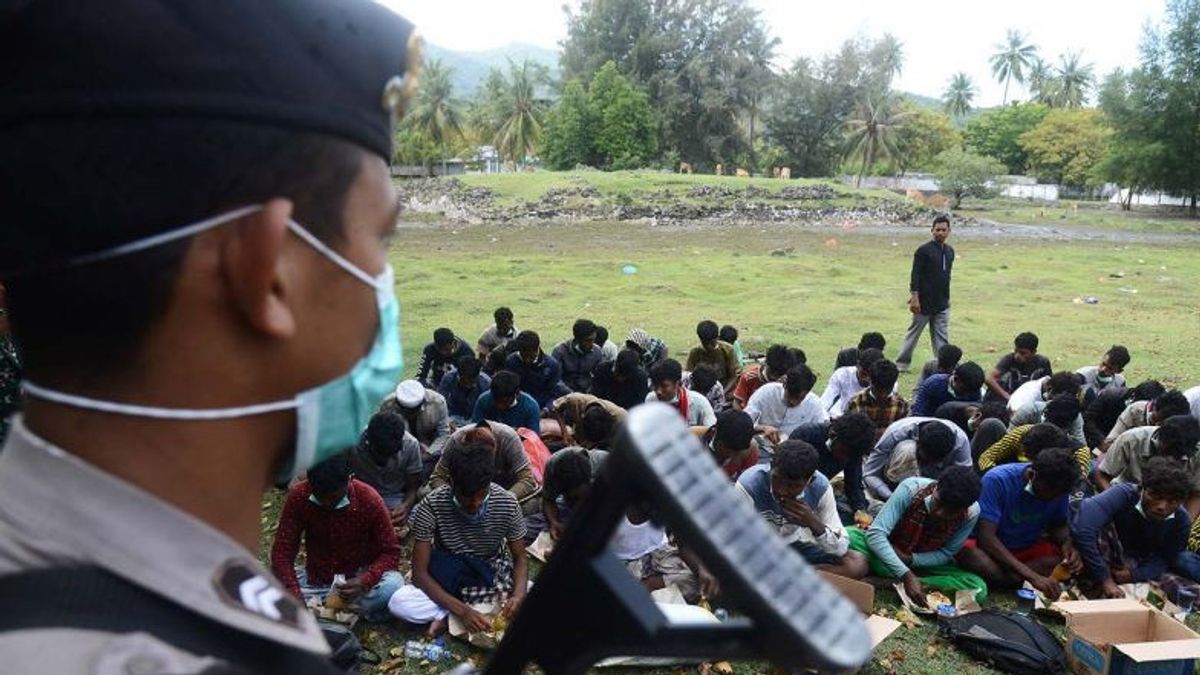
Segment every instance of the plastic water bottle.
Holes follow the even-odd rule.
[[[937,619],[938,633],[943,636],[948,636],[950,631],[949,627],[948,620],[957,616],[957,609],[953,604],[943,603],[938,605],[936,609]]]
[[[450,651],[444,645],[443,641],[439,638],[436,642],[427,644],[424,654],[425,659],[431,662],[436,662],[450,657]]]
[[[1016,594],[1017,600],[1016,609],[1016,613],[1021,615],[1028,616],[1034,610],[1036,597],[1035,591],[1027,588],[1022,588],[1017,590]]]
[[[405,643],[404,654],[407,658],[423,658],[428,645],[424,642],[415,640],[410,640]]]
[[[1193,611],[1197,595],[1195,592],[1187,589],[1180,589],[1177,594],[1176,603],[1185,614],[1189,614]]]

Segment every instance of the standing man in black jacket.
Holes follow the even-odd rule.
[[[936,355],[939,348],[949,342],[950,289],[951,273],[955,255],[954,249],[946,243],[950,233],[950,221],[948,215],[938,214],[932,223],[932,240],[919,247],[914,254],[911,275],[909,308],[913,316],[896,362],[899,370],[903,373],[910,368],[913,352],[925,327],[929,324],[933,350]]]

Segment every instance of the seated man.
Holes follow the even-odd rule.
[[[1061,398],[1073,398],[1077,403],[1077,410],[1081,410],[1078,404],[1082,399],[1082,389],[1081,376],[1071,372],[1060,372],[1053,375],[1026,383],[1013,394],[1008,403],[1009,409],[1012,413],[1011,424],[1016,425],[1034,424],[1045,420],[1045,409],[1051,401]],[[1081,447],[1087,444],[1083,431],[1083,416],[1077,413],[1067,431],[1074,445]]]
[[[1111,484],[1118,484],[1123,482],[1140,483],[1144,469],[1153,456],[1168,457],[1184,468],[1191,482],[1191,492],[1186,503],[1188,512],[1194,519],[1200,512],[1200,460],[1196,459],[1197,444],[1200,440],[1200,422],[1189,415],[1177,415],[1166,419],[1158,427],[1141,427],[1124,432],[1113,444],[1100,462],[1095,479],[1101,490],[1107,490]]]
[[[987,586],[982,578],[955,565],[954,561],[977,522],[979,512],[980,478],[970,466],[950,466],[940,473],[936,480],[924,477],[911,477],[900,483],[866,532],[855,527],[849,530],[850,548],[867,556],[871,574],[888,579],[899,579],[903,584],[907,595],[916,605],[927,606],[925,586],[947,592],[952,599],[957,590],[975,590],[975,600],[981,604],[986,600]]]
[[[1017,388],[1029,381],[1050,375],[1054,371],[1048,358],[1037,353],[1039,341],[1037,335],[1026,332],[1018,335],[1014,341],[1014,351],[1002,357],[985,379],[988,390],[987,400],[1007,400]]]
[[[586,496],[592,484],[608,455],[607,451],[598,449],[590,450],[576,446],[562,449],[552,455],[545,468],[542,503],[542,517],[552,539],[558,540],[565,529],[570,514]],[[531,515],[530,524],[541,525]]]
[[[519,333],[514,341],[517,351],[509,355],[505,363],[505,369],[512,371],[519,376],[522,390],[529,394],[537,401],[539,409],[546,407],[555,399],[572,391],[561,381],[561,368],[558,361],[541,350],[539,336],[535,331],[526,330]]]
[[[829,420],[828,414],[821,405],[817,396],[811,391],[816,379],[809,366],[801,364],[792,367],[782,382],[770,383],[759,388],[749,401],[746,410],[755,423],[756,432],[762,434],[769,450],[786,439],[795,428],[803,425],[822,424]]]
[[[984,379],[983,369],[977,364],[971,361],[957,365],[951,375],[939,374],[933,375],[923,381],[916,391],[912,405],[912,414],[920,416],[933,416],[940,406],[951,401],[973,403],[981,401],[981,389]]]
[[[972,467],[970,444],[965,434],[955,425],[944,420],[922,417],[908,417],[893,423],[885,432],[863,464],[864,483],[869,494],[880,501],[888,500],[897,484],[912,476],[931,477],[939,475],[945,468],[954,465]]]
[[[607,407],[599,404],[593,404],[586,407],[578,420],[574,425],[574,439],[577,445],[586,449],[608,449],[611,445],[617,426],[618,420]]]
[[[864,490],[862,475],[863,460],[870,454],[876,441],[874,425],[868,417],[861,413],[850,412],[827,423],[801,426],[794,429],[789,439],[803,440],[819,450],[820,460],[818,467],[822,474],[832,478],[843,473],[843,497],[839,499],[839,513],[844,512],[843,522],[852,523],[855,512],[867,511],[868,505]]]
[[[509,341],[513,340],[520,331],[514,324],[514,316],[512,310],[507,307],[499,307],[493,312],[494,324],[485,330],[478,339],[477,348],[477,353],[480,360],[485,361],[490,353],[506,346]]]
[[[1058,599],[1062,591],[1061,585],[1051,574],[1061,562],[1071,571],[1079,569],[1079,559],[1069,540],[1068,523],[1069,494],[1082,475],[1071,451],[1064,448],[1043,449],[1030,463],[1005,464],[983,475],[979,518],[974,541],[969,540],[957,559],[961,567],[978,574],[993,588],[1015,589],[1027,581],[1048,598]]]
[[[644,329],[634,327],[630,330],[626,339],[625,347],[633,350],[639,355],[640,363],[647,371],[657,363],[669,357],[668,345],[660,339],[649,335]]]
[[[631,507],[624,518],[620,521],[609,543],[609,551],[625,564],[630,573],[649,591],[658,590],[674,584],[686,600],[692,603],[714,597],[719,593],[719,585],[695,555],[686,549],[672,544],[665,529],[655,524],[636,507]]]
[[[486,420],[500,422],[513,428],[526,428],[536,433],[540,432],[540,408],[535,400],[520,389],[520,377],[512,371],[502,370],[496,374],[491,383],[490,389],[478,398],[471,419],[476,423]]]
[[[684,372],[681,383],[684,388],[701,393],[707,398],[715,413],[720,413],[729,407],[727,401],[724,388],[717,379],[715,371],[709,366],[705,364],[697,365],[696,370]]]
[[[524,542],[525,522],[520,506],[512,493],[493,482],[495,467],[490,458],[492,451],[487,445],[467,443],[446,448],[447,482],[433,489],[415,508],[412,519],[414,542],[412,558],[412,584],[398,589],[387,604],[392,615],[412,624],[430,624],[428,634],[431,638],[446,630],[446,616],[453,612],[471,632],[492,630],[492,621],[468,605],[503,600],[500,613],[510,618],[524,599],[527,588],[527,561]]]
[[[1185,396],[1177,390],[1168,390],[1152,400],[1138,401],[1130,403],[1118,418],[1100,446],[1101,452],[1105,452],[1121,434],[1130,429],[1148,426],[1156,426],[1169,417],[1190,414],[1190,406]]]
[[[1128,405],[1136,401],[1145,401],[1154,399],[1166,391],[1162,384],[1154,380],[1146,380],[1131,388],[1108,387],[1086,406],[1084,413],[1085,437],[1088,447],[1100,448],[1104,440]]]
[[[1141,485],[1121,483],[1081,502],[1071,521],[1071,537],[1083,561],[1086,578],[1096,585],[1105,598],[1125,598],[1119,584],[1156,581],[1171,601],[1178,602],[1180,589],[1191,591],[1193,600],[1200,587],[1191,579],[1168,572],[1168,568],[1184,550],[1192,518],[1183,505],[1195,488],[1193,479],[1184,467],[1167,457],[1153,457],[1145,464]]]
[[[701,394],[682,387],[682,366],[674,359],[666,359],[652,366],[650,373],[650,382],[653,389],[646,397],[645,402],[659,401],[675,408],[689,426],[711,426],[716,423],[716,416],[707,398]]]
[[[745,364],[747,359],[739,340],[739,331],[735,326],[727,324],[721,327],[718,335],[719,339],[733,346],[739,366]]]
[[[620,349],[616,343],[609,339],[610,335],[608,329],[600,325],[596,325],[596,345],[601,348],[602,356],[602,361],[611,361],[615,359]]]
[[[447,405],[444,397],[436,391],[424,388],[417,380],[405,380],[398,385],[394,393],[387,398],[380,406],[380,411],[396,412],[404,417],[408,430],[418,441],[421,445],[423,460],[439,455],[451,432]]]
[[[833,372],[820,399],[822,407],[832,417],[843,415],[851,399],[856,395],[868,389],[871,383],[870,375],[872,365],[884,357],[879,349],[864,349],[859,351],[857,365],[838,368]]]
[[[939,407],[933,416],[937,418],[951,421],[966,433],[971,442],[972,458],[978,458],[980,454],[999,440],[1009,431],[1010,414],[1004,402],[988,401],[981,403],[948,402]]]
[[[481,372],[482,363],[476,358],[472,356],[460,359],[455,369],[444,375],[438,387],[438,392],[445,398],[451,423],[460,426],[466,423],[472,416],[476,402],[481,395],[490,389],[492,377]]]
[[[941,345],[937,352],[936,358],[930,360],[925,363],[918,377],[916,385],[918,388],[924,380],[935,374],[951,374],[960,361],[963,355],[961,348],[952,344]]]
[[[862,553],[850,552],[848,536],[839,517],[833,490],[827,478],[817,470],[819,452],[805,441],[790,439],[778,445],[769,465],[760,464],[747,470],[737,481],[738,490],[754,507],[806,561],[828,572],[856,579],[866,576],[868,569]]]
[[[1092,454],[1089,448],[1078,445],[1076,441],[1070,438],[1069,431],[1077,416],[1078,406],[1076,399],[1069,397],[1059,397],[1046,406],[1043,417],[1044,422],[1014,426],[1002,437],[985,450],[978,456],[977,465],[981,473],[987,472],[994,467],[1014,462],[1030,462],[1042,448],[1059,447],[1076,448],[1074,454],[1082,477],[1091,476]]]
[[[649,391],[648,374],[641,366],[638,353],[630,349],[623,349],[617,355],[615,360],[602,362],[593,372],[591,393],[626,410],[644,402]]]
[[[782,380],[788,370],[796,363],[792,351],[784,345],[775,344],[770,346],[767,350],[762,364],[750,364],[743,369],[733,393],[733,408],[743,410],[746,406],[750,398],[762,385]]]
[[[896,384],[899,374],[898,367],[892,362],[881,357],[870,366],[870,386],[850,399],[846,407],[847,412],[865,414],[873,423],[876,429],[875,435],[877,441],[891,423],[910,415],[910,404],[896,392]]]
[[[407,430],[403,417],[392,412],[380,411],[372,417],[359,445],[349,451],[350,467],[355,477],[375,489],[390,512],[392,522],[395,527],[404,527],[415,503],[423,475],[423,466],[419,443]]]
[[[759,464],[760,458],[759,446],[754,437],[754,423],[748,414],[743,411],[728,410],[718,414],[716,423],[709,427],[697,426],[690,429],[709,450],[718,464],[731,480],[737,480],[742,473]]]
[[[311,468],[306,478],[290,488],[280,516],[271,551],[271,566],[274,574],[286,588],[299,598],[324,597],[329,604],[334,604],[329,595],[336,591],[338,598],[353,606],[366,621],[388,621],[387,602],[404,581],[397,569],[401,551],[388,510],[379,494],[369,485],[351,478],[350,465],[345,454],[338,454]],[[305,568],[299,571],[294,567],[303,537],[305,552]],[[334,575],[343,575],[347,580],[334,588]]]
[[[593,370],[604,360],[603,351],[596,343],[597,335],[597,326],[589,319],[577,319],[573,325],[572,330],[573,338],[562,342],[554,347],[551,354],[560,366],[563,383],[573,391],[585,393],[591,391]]]
[[[695,370],[698,365],[705,364],[711,366],[723,388],[731,394],[741,372],[741,366],[732,345],[719,339],[719,329],[716,323],[706,319],[697,325],[696,331],[700,344],[689,351],[685,369],[690,371]]]
[[[511,492],[521,504],[527,514],[541,509],[537,499],[540,493],[540,486],[533,473],[521,439],[513,428],[503,423],[484,421],[458,429],[446,445],[446,451],[470,445],[478,445],[489,449],[492,454],[494,471],[489,475],[499,486]],[[429,485],[431,491],[450,483],[449,465],[444,451],[430,476]]]
[[[1128,349],[1121,345],[1113,345],[1104,355],[1098,365],[1082,367],[1075,372],[1083,377],[1085,390],[1085,402],[1089,403],[1103,391],[1111,387],[1125,388],[1125,379],[1123,375],[1123,369],[1127,366],[1131,359]]]
[[[432,342],[424,347],[417,375],[415,379],[428,389],[436,389],[445,375],[455,367],[459,359],[472,355],[470,347],[464,342],[458,339],[451,329],[443,327],[435,330]]]
[[[573,427],[579,424],[587,410],[593,407],[599,407],[606,411],[616,421],[623,421],[627,415],[626,410],[612,402],[591,394],[573,393],[557,398],[552,404],[551,410],[561,416],[562,421]],[[644,396],[638,403],[644,402]]]

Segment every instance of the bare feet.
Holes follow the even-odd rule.
[[[448,628],[448,623],[446,619],[438,619],[431,622],[426,632],[426,637],[430,639],[434,639],[440,636],[446,632]]]

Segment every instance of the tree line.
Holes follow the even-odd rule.
[[[480,145],[494,145],[503,159],[519,165],[534,160],[557,170],[583,165],[604,169],[692,166],[706,173],[718,165],[769,175],[774,167],[788,166],[792,176],[897,175],[918,171],[976,175],[1023,174],[1086,191],[1111,181],[1136,190],[1154,189],[1191,198],[1193,210],[1200,187],[1200,15],[1200,0],[1167,0],[1165,28],[1146,32],[1138,66],[1109,74],[1100,82],[1080,52],[1068,52],[1049,62],[1022,34],[1009,29],[989,60],[993,77],[1005,87],[1000,108],[976,110],[977,87],[964,72],[951,75],[937,110],[921,104],[892,87],[905,65],[904,45],[893,36],[848,39],[840,48],[819,58],[799,58],[783,71],[772,66],[778,46],[757,10],[740,0],[584,0],[577,10],[567,10],[568,31],[560,55],[561,77],[553,82],[546,68],[530,62],[509,62],[507,69],[495,69],[469,100],[458,100],[450,85],[450,70],[437,60],[427,64],[414,110],[397,133],[397,160],[410,163],[463,154]],[[1014,83],[1028,93],[1018,101]],[[959,195],[982,194],[980,185]]]

